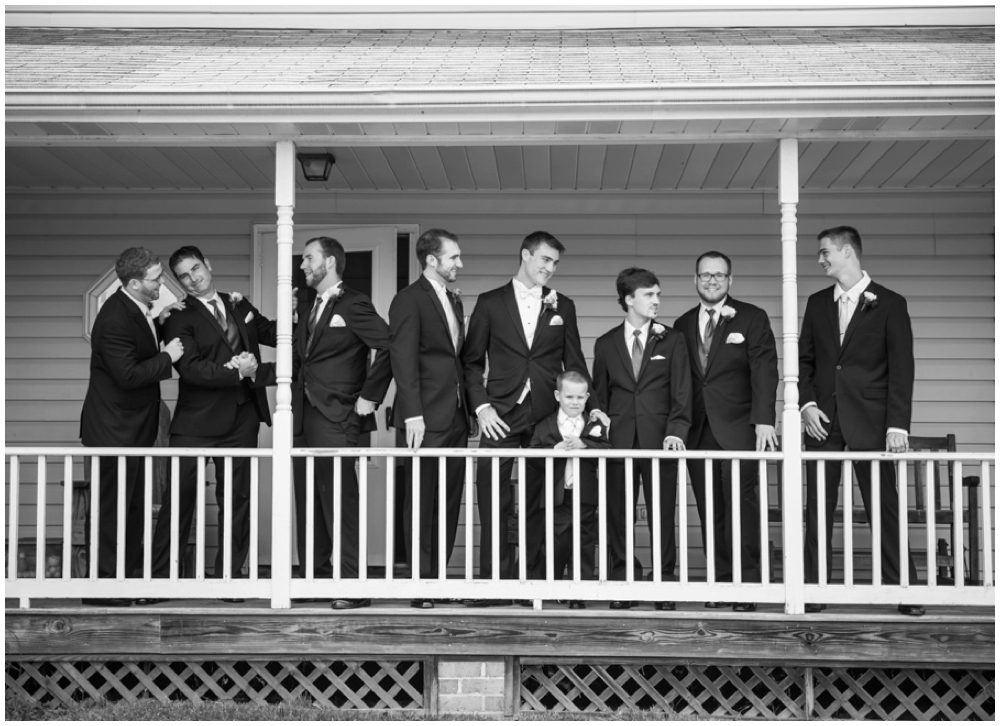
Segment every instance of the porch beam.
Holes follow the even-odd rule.
[[[292,396],[292,274],[293,214],[295,202],[295,179],[296,145],[288,140],[276,144],[275,177],[275,202],[277,210],[277,311],[276,410],[273,418],[272,543],[272,591],[271,608],[286,609],[292,607],[290,598],[292,531],[292,462],[291,453],[293,433]]]
[[[440,147],[444,146],[487,147],[576,145],[581,146],[614,145],[653,145],[709,143],[757,143],[774,142],[774,132],[663,133],[589,134],[444,134],[300,135],[290,131],[272,135],[228,133],[210,133],[199,135],[60,135],[26,134],[6,137],[6,147],[15,147],[270,147],[280,141],[290,141],[301,147]],[[838,130],[804,131],[788,135],[801,141],[930,141],[991,140],[995,138],[995,129],[991,126],[982,128],[890,131],[866,130]]]
[[[785,613],[791,615],[803,614],[805,605],[802,488],[802,438],[799,409],[797,246],[797,206],[799,199],[799,146],[797,138],[784,138],[779,141],[779,202],[781,214],[782,278],[782,325],[784,382],[782,423],[783,477],[783,570],[786,590]]]

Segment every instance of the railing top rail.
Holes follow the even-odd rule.
[[[757,460],[780,461],[785,457],[783,451],[709,451],[689,450],[681,451],[617,449],[566,451],[547,449],[426,448],[415,451],[401,447],[306,448],[298,447],[291,449],[292,457],[323,456],[372,457],[464,457],[469,456],[493,458],[511,457],[538,458],[572,458],[595,459],[605,458]],[[206,456],[268,458],[272,457],[272,449],[266,448],[128,447],[36,446],[17,446],[4,448],[5,457],[67,456],[82,457],[106,456],[201,457]],[[861,461],[882,460],[982,462],[996,462],[996,452],[932,452],[925,451],[896,453],[851,451],[847,452],[801,451],[801,459],[808,461]]]
[[[153,456],[158,458],[174,456],[190,457],[203,456],[270,458],[273,450],[269,448],[207,448],[185,447],[172,448],[168,447],[94,447],[72,446],[40,447],[18,446],[19,447],[4,447],[4,456],[77,456],[81,457],[106,456]]]

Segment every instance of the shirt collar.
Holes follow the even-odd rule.
[[[850,301],[855,302],[859,299],[862,293],[871,283],[871,279],[867,272],[863,271],[862,279],[854,286],[845,292],[838,282],[834,288],[834,301],[839,302],[840,298],[846,294]]]
[[[537,289],[540,293],[545,291],[541,286],[536,286],[533,288],[529,288],[516,278],[511,278],[514,286],[515,293],[522,294],[528,293],[533,291]]]
[[[135,303],[140,308],[144,315],[150,314],[150,307],[148,304],[138,300],[129,293],[127,289],[123,288],[123,291],[127,297]]]
[[[634,337],[634,331],[639,330],[641,333],[641,337],[645,338],[648,334],[650,327],[652,321],[647,321],[643,326],[636,328],[626,319],[624,324],[627,338],[630,339]]]
[[[320,296],[323,300],[324,303],[328,302],[331,297],[336,294],[342,289],[343,285],[343,281],[342,280],[336,284],[322,293]]]
[[[707,314],[708,309],[715,310],[716,312],[721,314],[721,310],[725,305],[728,299],[728,295],[718,302],[709,306],[702,301],[700,304],[701,308],[700,313]]]
[[[558,422],[560,425],[570,423],[575,423],[582,420],[582,415],[578,415],[574,417],[569,417],[560,409],[558,412]]]
[[[432,279],[428,278],[428,280],[435,290],[435,291],[439,293],[443,291],[443,292],[447,293],[447,288],[444,284]]]

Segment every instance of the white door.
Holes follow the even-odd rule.
[[[352,277],[358,277],[358,288],[370,283],[372,301],[377,312],[387,321],[389,306],[397,288],[396,243],[398,227],[315,225],[294,225],[293,268],[297,270],[306,241],[317,236],[332,236],[344,246],[348,259],[344,277],[350,287]],[[274,225],[256,225],[254,232],[254,265],[252,271],[253,302],[265,316],[272,318],[276,316],[277,260],[276,230]],[[369,498],[368,537],[368,563],[373,566],[385,566],[385,459],[368,461]],[[384,409],[393,401],[395,388],[393,383],[377,414],[379,429],[371,434],[370,446],[393,447],[395,439],[394,430],[386,430]],[[260,489],[261,512],[265,517],[271,500],[271,481],[270,460],[263,460],[261,466]],[[264,526],[259,546],[260,563],[270,563],[270,533]],[[260,447],[271,447],[272,431],[269,427],[261,427]],[[264,361],[272,361],[276,358],[274,348],[261,348]],[[275,409],[275,390],[269,387],[268,395],[272,413]]]

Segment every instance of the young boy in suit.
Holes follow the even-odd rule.
[[[573,564],[573,498],[578,497],[580,501],[580,573],[583,580],[592,579],[595,568],[595,548],[598,536],[598,459],[582,458],[579,464],[579,481],[574,481],[572,459],[556,458],[553,465],[554,579],[562,579],[564,570]],[[611,449],[607,427],[599,421],[588,422],[584,414],[585,405],[590,394],[587,377],[576,370],[568,370],[557,376],[554,394],[560,409],[537,424],[530,442],[530,448],[551,448],[556,450]],[[546,529],[544,509],[538,511],[537,521],[527,521],[528,552],[537,554],[528,564],[530,575],[539,579],[545,577],[545,559],[542,553]],[[527,486],[545,488],[545,459],[528,459]],[[570,600],[570,609],[581,609],[585,607],[582,600]]]

